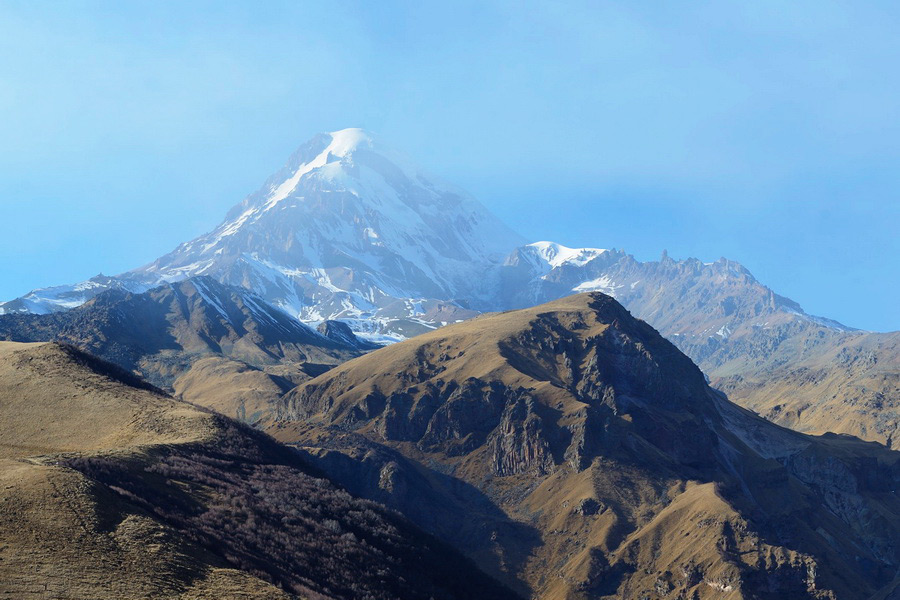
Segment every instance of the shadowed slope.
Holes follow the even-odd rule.
[[[198,359],[207,356],[221,356],[262,368],[280,363],[293,363],[300,374],[304,363],[334,365],[361,353],[357,348],[328,338],[271,306],[244,289],[227,286],[207,277],[196,277],[173,284],[166,284],[139,295],[115,290],[103,293],[82,306],[65,312],[42,315],[17,314],[0,316],[0,336],[11,341],[62,341],[75,345],[128,370],[137,372],[156,385],[167,388]]]
[[[659,261],[640,262],[621,251],[564,247],[547,241],[520,247],[509,256],[500,274],[501,306],[514,308],[532,306],[577,292],[598,291],[612,295],[638,317],[649,322],[696,362],[710,376],[713,386],[727,392],[732,400],[765,416],[775,422],[804,432],[821,433],[828,431],[848,433],[885,444],[896,437],[900,416],[897,400],[900,389],[900,333],[878,333],[858,331],[831,320],[809,315],[795,302],[764,286],[741,264],[724,258],[709,264],[695,259],[673,260],[664,253]]]

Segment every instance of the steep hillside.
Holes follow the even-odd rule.
[[[70,343],[142,376],[156,385],[168,388],[199,359],[213,356],[239,361],[257,369],[289,370],[289,378],[298,381],[360,353],[360,348],[345,341],[330,339],[274,308],[244,289],[227,286],[207,277],[195,277],[177,283],[164,285],[140,294],[111,290],[72,310],[44,315],[13,314],[0,316],[0,339],[25,342],[54,340]]]
[[[116,367],[65,345],[1,343],[0,351],[0,596],[19,599],[220,598],[510,598],[514,597],[449,548],[410,525],[406,520],[372,502],[356,499],[313,472],[292,451],[253,430],[171,398]]]
[[[900,500],[895,491],[900,483],[900,453],[838,435],[815,438],[782,429],[734,405],[706,384],[702,372],[678,349],[608,296],[591,292],[534,308],[478,317],[359,357],[299,386],[283,398],[278,423],[269,430],[279,439],[297,444],[319,466],[356,492],[403,509],[411,519],[468,553],[505,581],[538,598],[867,598],[892,582],[900,565]]]
[[[257,368],[243,362],[216,356],[210,356],[196,361],[189,370],[179,377],[173,384],[173,392],[176,397],[207,408],[249,424],[259,425],[270,419],[277,406],[279,398],[297,384],[310,378],[304,373],[297,374],[296,369],[287,364],[285,375],[279,375],[279,367]]]
[[[734,340],[733,348],[716,356],[723,363],[710,367],[714,385],[728,394],[730,399],[784,426],[809,433],[840,432],[883,443],[896,448],[900,434],[900,333],[840,332],[812,326],[787,328],[783,340],[773,350],[771,341],[764,336],[750,335],[744,339]]]

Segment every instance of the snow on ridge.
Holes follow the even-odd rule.
[[[253,209],[248,213],[267,211],[290,195],[297,187],[304,176],[318,169],[321,170],[330,165],[335,165],[334,169],[328,170],[329,179],[335,179],[344,174],[339,164],[344,160],[351,158],[353,153],[362,147],[372,149],[376,146],[373,137],[365,131],[359,128],[348,128],[328,133],[332,140],[322,151],[311,160],[298,166],[295,172],[286,180],[273,188],[265,203],[261,209]]]
[[[255,209],[251,212],[264,212],[270,209],[276,204],[289,196],[298,186],[302,177],[315,169],[323,167],[327,164],[329,157],[344,158],[351,154],[364,140],[371,146],[371,138],[359,129],[347,129],[331,133],[332,141],[313,159],[298,166],[295,172],[286,180],[279,185],[274,187],[265,204],[261,209]]]
[[[607,249],[591,248],[570,248],[554,242],[546,241],[540,241],[525,245],[528,248],[533,248],[541,258],[554,268],[567,264],[578,266],[582,266],[591,260],[607,252]]]
[[[141,282],[100,275],[74,284],[62,285],[34,289],[19,298],[4,302],[0,302],[0,315],[22,313],[45,314],[72,309],[81,305],[107,290],[116,289],[134,293],[142,293],[148,290],[151,286]]]
[[[429,235],[429,223],[441,217],[443,197],[454,196],[461,212],[482,216],[483,207],[467,193],[438,178],[426,173],[404,154],[381,144],[369,133],[359,128],[349,128],[325,134],[331,138],[327,145],[312,159],[295,166],[288,177],[279,183],[271,183],[258,200],[245,207],[241,213],[220,225],[216,229],[179,250],[183,253],[194,250],[193,245],[198,242],[199,255],[206,255],[228,238],[237,234],[247,226],[256,222],[285,200],[293,198],[302,199],[306,181],[317,181],[312,184],[314,191],[323,185],[329,192],[346,192],[365,202],[372,204],[375,212],[391,215],[397,227]],[[464,241],[477,253],[488,253],[490,245],[488,236],[469,236]],[[384,231],[370,226],[367,231],[367,242],[374,246],[388,246]],[[367,150],[379,155],[396,169],[383,171],[379,165],[384,163],[366,158],[354,159],[354,153],[359,150]],[[425,193],[418,196],[432,200],[411,205],[407,188],[411,184]],[[490,251],[502,256],[513,247],[514,243],[499,249],[490,247]],[[484,219],[477,219],[472,222],[483,228],[488,226]],[[400,173],[407,181],[397,181],[395,173]],[[436,273],[428,273],[433,279]]]
[[[624,287],[622,284],[618,284],[606,275],[592,280],[582,282],[571,290],[576,293],[589,292],[601,292],[615,298],[617,289]]]
[[[278,185],[273,185],[262,206],[252,206],[231,221],[221,225],[219,231],[213,232],[211,241],[204,245],[203,250],[209,250],[224,238],[233,235],[239,231],[243,225],[252,219],[257,218],[291,195],[297,188],[304,176],[327,166],[330,158],[346,159],[357,149],[362,146],[373,147],[373,138],[360,128],[349,128],[329,133],[332,140],[323,150],[310,161],[298,165],[295,171],[288,178]]]
[[[800,318],[833,330],[845,332],[862,331],[858,329],[845,325],[835,320],[806,313],[802,309],[798,310],[788,305],[780,304],[779,308],[788,313]]]
[[[197,278],[192,281],[195,290],[207,304],[211,306],[229,323],[234,325],[230,316],[217,298],[214,298],[214,294],[207,286],[206,282],[201,279],[203,278]]]

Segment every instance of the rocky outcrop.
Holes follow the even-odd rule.
[[[501,476],[533,472],[538,475],[544,475],[552,468],[553,464],[547,430],[548,426],[538,413],[538,404],[533,399],[526,396],[518,398],[506,407],[499,424],[496,428],[491,443],[491,462],[494,474]]]
[[[317,326],[317,331],[326,338],[339,345],[355,348],[364,351],[368,351],[381,347],[377,344],[369,342],[357,336],[349,326],[345,322],[334,320],[326,320]]]

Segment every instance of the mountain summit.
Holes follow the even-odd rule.
[[[843,436],[812,437],[778,427],[733,404],[706,384],[702,372],[677,348],[607,295],[595,292],[572,296],[531,308],[481,316],[374,351],[305,382],[284,396],[270,434],[298,446],[316,465],[358,495],[391,505],[427,530],[468,553],[491,574],[531,598],[544,600],[593,598],[735,600],[894,598],[900,554],[900,502],[895,491],[900,480],[900,453]]]
[[[231,210],[223,223],[211,232],[183,245],[151,264],[131,273],[139,279],[172,280],[199,274],[210,275],[227,283],[249,286],[293,316],[312,321],[333,317],[375,317],[399,298],[448,300],[474,295],[473,283],[479,273],[500,262],[521,239],[467,193],[423,171],[400,153],[383,145],[372,135],[360,129],[347,129],[314,137],[293,154],[283,168],[270,177],[261,188]]]

